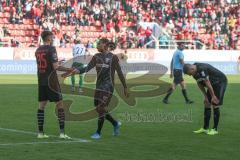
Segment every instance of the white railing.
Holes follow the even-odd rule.
[[[158,49],[175,49],[177,48],[177,44],[178,42],[182,42],[185,43],[186,48],[189,49],[195,49],[193,50],[200,49],[206,49],[206,48],[205,44],[199,41],[193,40],[169,40],[163,41],[166,43],[168,43],[163,45],[160,44],[158,39],[156,37],[152,36],[151,37],[153,40],[150,41],[145,44],[144,47],[148,47],[146,46],[151,45],[151,43],[155,42],[155,48]]]

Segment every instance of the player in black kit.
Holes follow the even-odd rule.
[[[114,91],[114,79],[115,71],[117,71],[117,73],[124,88],[124,93],[127,98],[128,96],[128,92],[126,83],[121,68],[119,64],[119,60],[117,56],[110,52],[114,48],[112,42],[105,38],[102,38],[98,43],[97,48],[100,53],[95,54],[87,66],[83,68],[78,68],[76,69],[72,72],[68,72],[62,76],[64,77],[69,76],[73,74],[81,74],[87,72],[93,68],[96,67],[97,74],[97,78],[96,87],[94,98],[94,104],[99,115],[98,122],[98,127],[96,133],[94,133],[90,138],[97,139],[101,138],[101,132],[105,118],[112,123],[113,127],[114,127],[113,134],[116,137],[119,133],[120,122],[116,121],[110,114],[107,110],[107,107],[110,102],[112,95]]]
[[[217,131],[220,115],[220,108],[219,108],[223,103],[224,95],[227,85],[227,79],[224,73],[223,73],[217,69],[210,65],[205,63],[196,63],[192,64],[185,64],[183,69],[184,73],[194,77],[193,78],[196,80],[199,87],[205,97],[204,102],[205,107],[204,114],[204,127],[196,131],[193,132],[195,133],[205,133],[209,135],[214,135],[218,134],[218,129]],[[209,131],[209,123],[211,115],[211,106],[213,106],[214,114],[214,124],[213,128]]]
[[[38,95],[39,107],[37,112],[38,126],[39,131],[37,137],[40,138],[46,138],[50,137],[46,135],[43,130],[44,122],[44,110],[46,106],[48,101],[57,103],[56,104],[56,106],[58,110],[58,117],[60,129],[60,134],[59,138],[64,139],[70,139],[70,137],[69,137],[64,133],[65,117],[63,106],[62,97],[60,86],[58,80],[56,70],[63,71],[72,71],[72,69],[70,69],[63,67],[58,64],[58,60],[56,48],[52,46],[53,40],[53,36],[52,32],[48,31],[44,31],[41,33],[41,37],[44,43],[44,44],[39,47],[36,51],[35,54],[37,63],[38,85]],[[51,73],[53,78],[51,82],[49,80]],[[50,87],[50,83],[52,83],[54,87],[52,88]]]

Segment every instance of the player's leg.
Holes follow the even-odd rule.
[[[83,78],[84,78],[83,74],[79,74],[79,93],[83,92],[82,91],[83,83]]]
[[[57,112],[58,120],[59,124],[60,134],[59,138],[64,139],[71,139],[70,137],[65,134],[65,114],[63,106],[63,101],[61,100],[57,102],[55,102],[56,104]]]
[[[38,135],[37,137],[41,139],[42,138],[47,138],[49,137],[45,134],[44,133],[44,111],[47,104],[47,101],[41,101],[40,100],[38,109],[37,113],[38,129]]]
[[[102,102],[101,96],[101,92],[97,90],[95,91],[94,100],[94,104],[96,108],[96,110],[98,114],[97,130],[96,131],[91,137],[91,138],[96,139],[102,138],[101,137],[101,133],[105,119],[105,113],[104,108],[101,107],[101,100]]]
[[[194,131],[194,133],[208,133],[209,129],[209,124],[211,117],[211,103],[208,103],[204,102],[204,123],[203,128],[201,128],[198,130]],[[207,93],[208,101],[211,102],[211,96],[209,91],[207,91]]]
[[[118,136],[119,135],[119,131],[121,124],[121,123],[117,121],[112,117],[110,113],[106,113],[105,117],[113,126],[113,134],[114,136]]]
[[[37,112],[37,116],[38,128],[38,134],[37,138],[48,138],[48,136],[44,134],[44,111],[47,104],[47,99],[48,101],[47,94],[47,87],[45,86],[38,86],[38,98],[39,104]]]
[[[167,95],[165,96],[162,102],[166,104],[170,103],[168,101],[168,100],[170,96],[174,91],[176,88],[177,84],[174,82],[173,81],[172,86],[167,92]]]
[[[187,94],[186,85],[184,80],[182,80],[180,84],[180,85],[182,89],[182,93],[185,99],[186,104],[192,104],[193,102],[193,101],[189,99]]]
[[[112,124],[114,129],[113,131],[113,135],[115,136],[119,135],[119,131],[121,123],[115,120],[111,115],[111,114],[106,111],[105,116],[106,119]],[[112,89],[109,93],[105,93],[104,98],[103,96],[104,102],[103,100],[104,104],[105,107],[106,109],[109,104],[110,103],[113,91]]]
[[[60,86],[61,85],[57,84],[51,87],[55,87],[53,88],[48,87],[48,100],[51,102],[55,102],[56,106],[58,120],[59,122],[60,134],[59,138],[66,139],[70,139],[70,137],[68,137],[65,133],[65,114],[63,104],[61,91]]]
[[[168,91],[166,96],[164,97],[163,102],[163,103],[168,104],[168,100],[170,96],[176,88],[177,85],[181,83],[182,79],[182,70],[174,69],[173,72],[173,77],[174,77],[172,86]]]
[[[71,77],[71,91],[74,92],[75,90],[75,76],[73,74]]]
[[[213,87],[215,94],[219,100],[219,103],[217,104],[213,104],[213,108],[214,114],[213,112],[214,118],[214,123],[213,127],[209,132],[209,133],[207,134],[212,135],[218,134],[218,127],[220,116],[220,107],[223,103],[224,96],[227,84],[225,83],[223,83],[223,84],[215,86],[213,86]]]

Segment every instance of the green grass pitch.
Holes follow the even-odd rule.
[[[102,134],[102,139],[83,142],[77,140],[69,141],[70,140],[62,141],[55,137],[45,140],[38,140],[33,132],[36,132],[37,128],[36,124],[37,94],[36,76],[32,75],[0,75],[0,160],[75,160],[79,159],[86,160],[113,160],[117,159],[122,160],[201,160],[214,160],[239,159],[240,155],[239,143],[240,137],[240,105],[240,86],[239,82],[240,76],[228,76],[229,82],[225,97],[224,104],[221,109],[221,117],[219,129],[220,134],[215,136],[201,135],[196,135],[191,132],[201,127],[203,119],[203,98],[194,81],[190,77],[185,77],[188,84],[188,93],[195,102],[193,105],[185,105],[179,86],[170,99],[171,104],[165,105],[161,103],[163,96],[138,99],[136,107],[129,107],[121,100],[118,107],[112,114],[122,121],[121,133],[119,137],[112,137],[112,126],[106,120]],[[66,122],[66,133],[70,136],[87,140],[90,140],[90,135],[96,130],[96,120],[84,122]],[[46,110],[45,123],[45,133],[52,135],[58,136],[58,124],[54,112],[54,104],[49,104]],[[74,112],[82,111],[87,109],[88,104],[92,104],[92,99],[86,99],[79,97],[64,96],[64,98],[76,99],[71,109]],[[168,115],[168,118],[160,117],[159,121],[150,118],[143,122],[139,117],[152,116]],[[174,115],[178,115],[178,119],[171,119]],[[163,79],[170,82],[171,80],[165,77]],[[185,117],[185,121],[180,119]]]

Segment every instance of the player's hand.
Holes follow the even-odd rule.
[[[80,72],[78,70],[73,68],[73,69],[61,75],[64,79],[65,78],[75,74],[78,74]]]
[[[211,105],[207,97],[205,97],[204,102],[205,107],[206,106],[210,106]]]
[[[170,77],[171,78],[173,78],[173,74],[171,72]]]
[[[125,97],[129,98],[127,97],[129,97],[129,92],[127,88],[124,88],[124,93]]]
[[[219,101],[217,97],[215,96],[213,96],[211,100],[211,103],[214,104],[219,104]]]

